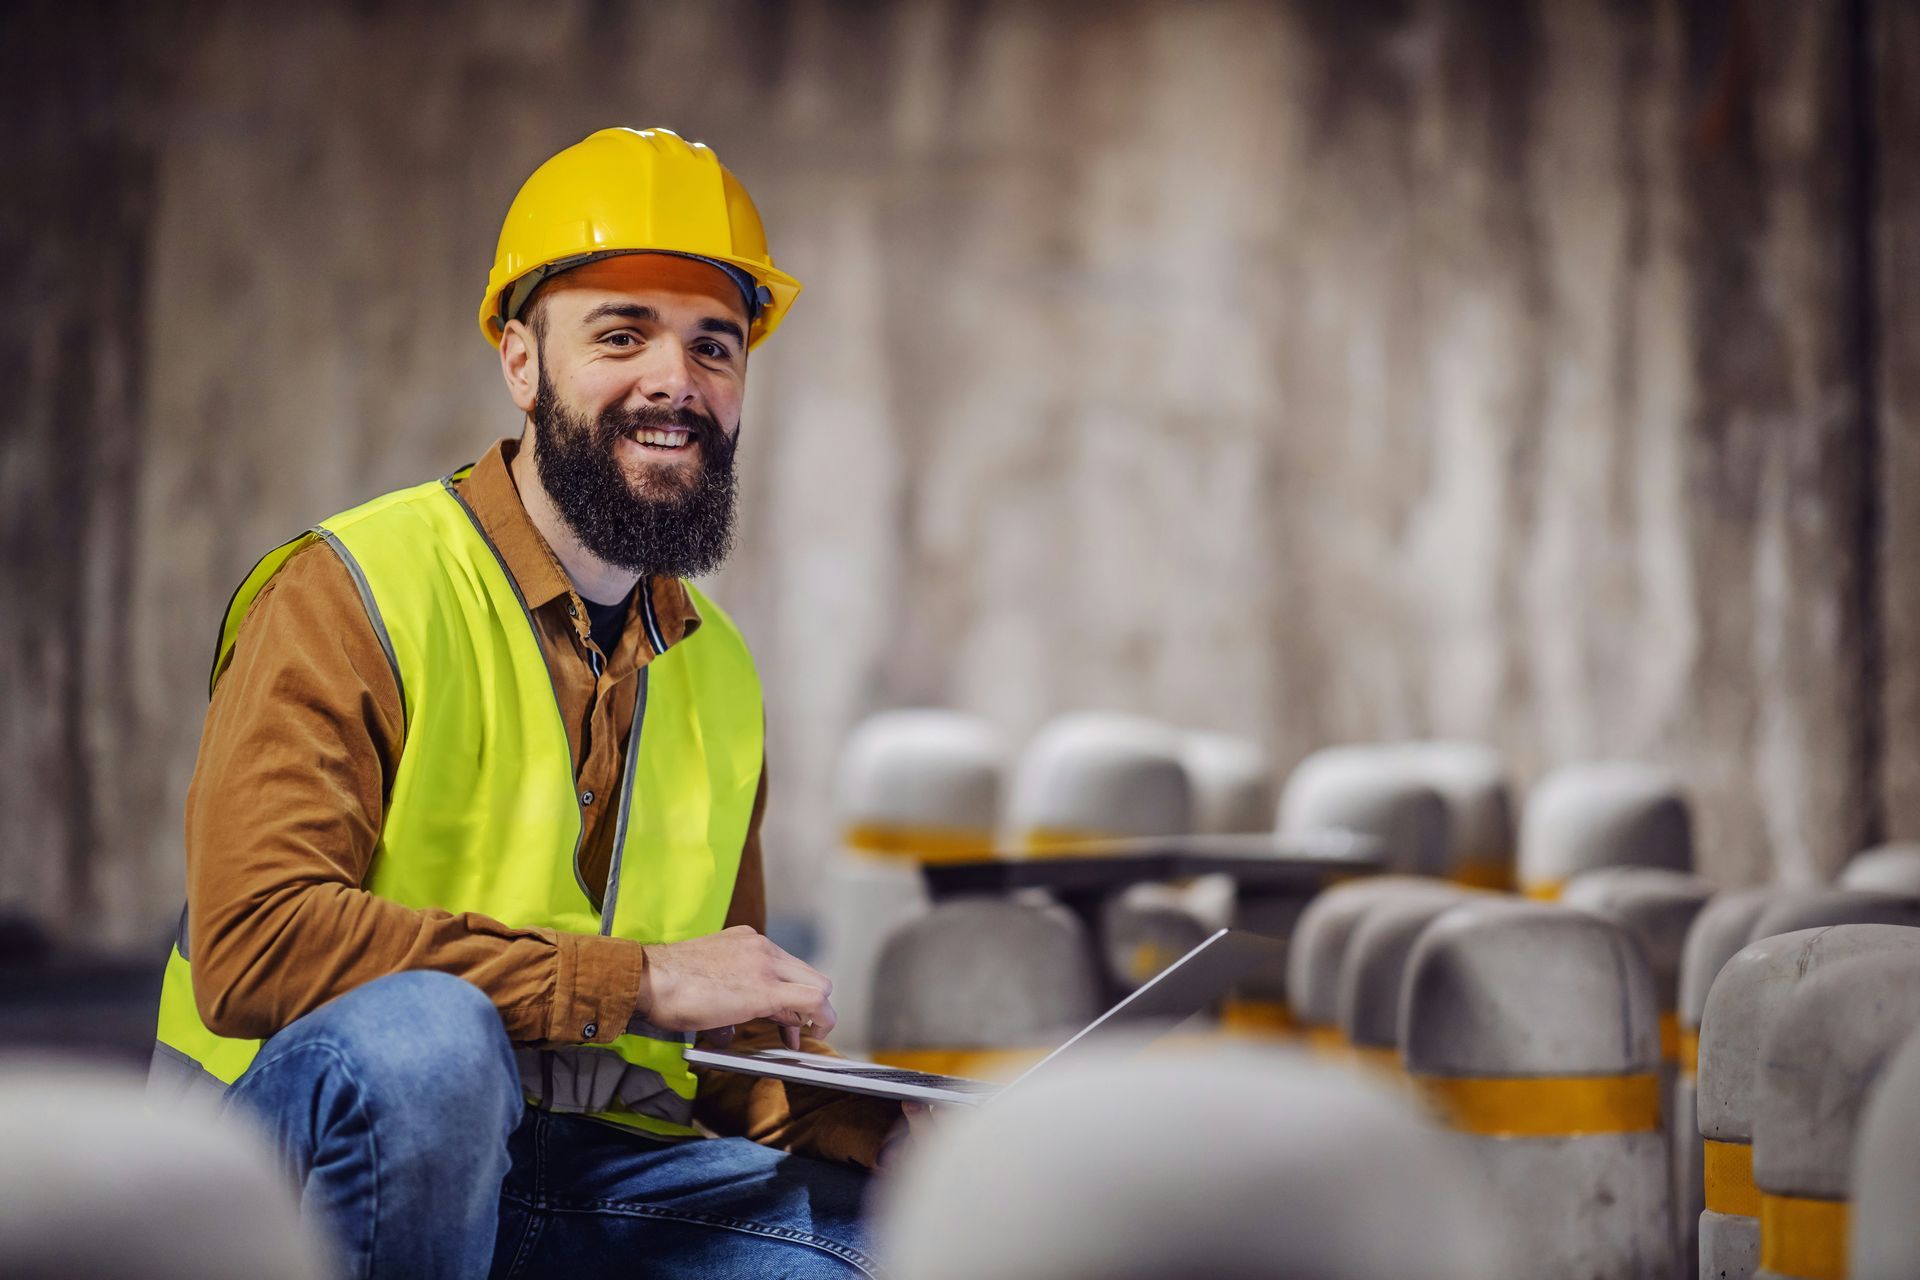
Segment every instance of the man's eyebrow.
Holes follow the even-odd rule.
[[[745,333],[738,324],[725,318],[709,317],[700,321],[697,327],[700,331],[728,336],[744,345]]]
[[[594,308],[584,318],[583,323],[590,325],[607,318],[622,318],[638,322],[648,323],[657,322],[658,317],[652,308],[640,304],[619,302],[609,302]]]

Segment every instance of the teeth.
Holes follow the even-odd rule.
[[[677,447],[685,442],[689,433],[683,431],[643,430],[635,433],[635,438],[643,444],[667,447]]]

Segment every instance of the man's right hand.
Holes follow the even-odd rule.
[[[749,926],[741,925],[710,935],[680,942],[648,945],[636,1012],[654,1026],[671,1031],[708,1031],[762,1018],[783,1024],[788,1046],[798,1050],[801,1031],[823,1039],[838,1021],[828,998],[832,984],[823,974],[789,954]]]

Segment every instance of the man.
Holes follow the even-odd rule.
[[[683,580],[716,567],[730,548],[747,350],[780,325],[800,284],[775,268],[752,199],[708,149],[663,130],[607,129],[558,154],[529,178],[509,210],[479,318],[525,428],[468,469],[355,507],[268,555],[237,590],[222,628],[207,722],[187,809],[188,912],[164,982],[155,1087],[214,1091],[265,1122],[353,1276],[540,1275],[591,1269],[678,1276],[871,1274],[858,1214],[866,1170],[901,1129],[898,1105],[717,1074],[696,1080],[681,1055],[696,1031],[822,1050],[835,1021],[827,978],[766,940],[759,829],[765,797],[760,691],[749,652],[730,619]]]

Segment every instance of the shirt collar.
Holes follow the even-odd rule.
[[[578,618],[585,619],[585,609],[564,569],[526,511],[510,468],[520,442],[511,438],[498,440],[458,483],[462,494],[513,578],[529,610],[537,610],[560,599],[574,606]],[[697,629],[701,621],[684,580],[656,575],[652,580],[652,601],[661,632],[669,647]]]

